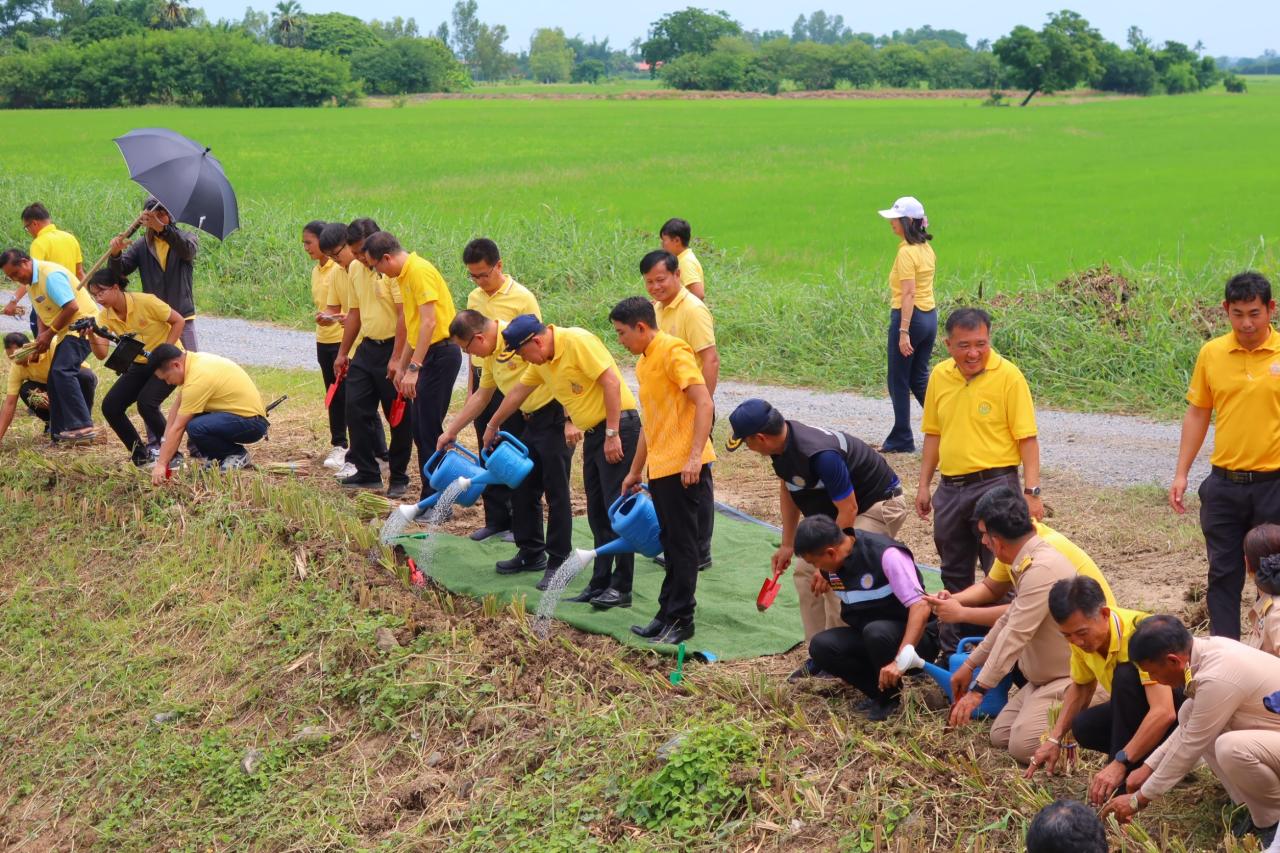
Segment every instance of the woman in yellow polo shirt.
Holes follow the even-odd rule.
[[[337,376],[334,366],[344,334],[342,306],[330,301],[333,291],[331,279],[338,266],[320,247],[319,238],[328,222],[314,220],[304,225],[302,231],[302,244],[305,251],[316,263],[311,272],[311,295],[315,310],[317,359],[326,391],[336,380]],[[347,476],[355,470],[343,471],[348,444],[345,412],[346,406],[344,389],[340,384],[328,408],[328,416],[332,449],[322,464],[326,467],[338,470],[341,476]]]
[[[936,262],[923,205],[913,196],[898,198],[890,209],[879,211],[880,215],[889,220],[893,231],[900,239],[895,261],[890,273],[891,317],[888,335],[888,389],[894,412],[894,426],[881,447],[882,452],[914,452],[915,448],[910,419],[910,402],[912,395],[923,406],[929,374],[931,356],[937,333],[937,315],[933,287]]]
[[[128,279],[112,268],[96,271],[87,282],[90,294],[101,307],[97,323],[117,335],[133,334],[149,352],[164,343],[177,344],[186,323],[181,314],[152,294],[126,292]],[[147,364],[147,356],[139,355],[105,395],[102,402],[102,412],[108,423],[130,453],[133,463],[140,467],[148,465],[158,454],[158,443],[150,447],[143,441],[127,413],[129,407],[135,405],[150,434],[163,438],[167,422],[160,406],[172,393],[173,388],[154,376]],[[90,345],[99,360],[107,357],[109,345],[107,339],[91,334]]]

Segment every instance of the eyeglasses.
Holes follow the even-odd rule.
[[[497,267],[492,267],[484,272],[475,272],[468,270],[469,277],[473,280],[481,280],[490,277],[495,271]]]
[[[470,349],[473,343],[480,335],[479,333],[475,333],[469,337],[462,349],[464,353],[470,354]]]

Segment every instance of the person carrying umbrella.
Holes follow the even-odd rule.
[[[195,233],[179,229],[168,211],[155,197],[147,197],[140,219],[145,233],[131,243],[125,234],[118,235],[111,241],[109,265],[112,272],[122,277],[138,271],[142,292],[155,296],[178,312],[185,321],[180,340],[187,351],[196,351],[198,347],[194,325],[196,312],[193,294],[194,261],[198,253],[199,241]]]

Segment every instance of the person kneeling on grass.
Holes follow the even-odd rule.
[[[641,406],[646,414],[630,469],[621,486],[622,495],[639,490],[647,466],[649,492],[659,521],[665,573],[656,617],[646,626],[632,626],[631,632],[656,644],[678,644],[694,636],[695,591],[701,559],[702,524],[714,499],[709,467],[716,457],[709,440],[713,415],[713,403],[694,351],[685,341],[658,330],[654,306],[638,295],[620,301],[609,314],[620,344],[640,358],[635,368]]]
[[[3,402],[0,406],[0,440],[6,434],[16,413],[17,403],[20,399],[31,413],[43,421],[47,433],[50,419],[50,401],[48,391],[48,377],[57,343],[56,339],[51,342],[50,352],[42,354],[33,354],[16,362],[11,361],[7,377],[7,389]],[[78,376],[81,392],[91,408],[98,378],[89,368],[81,365]],[[4,336],[3,342],[6,355],[11,356],[19,349],[29,343],[29,337],[23,332],[12,332]]]
[[[163,484],[184,432],[188,437],[190,451],[214,463],[220,463],[223,470],[243,468],[249,465],[249,455],[243,444],[257,442],[266,435],[268,424],[262,398],[252,379],[240,366],[225,358],[209,353],[185,352],[170,344],[162,344],[152,352],[149,363],[156,376],[170,385],[178,386],[179,392],[170,412],[161,450],[152,474],[152,484]]]
[[[840,529],[830,516],[812,515],[801,521],[795,531],[795,553],[817,569],[811,584],[814,596],[834,595],[841,604],[841,616],[847,627],[834,627],[817,633],[809,643],[809,655],[817,666],[859,688],[868,698],[856,707],[872,721],[883,722],[898,708],[902,672],[895,660],[906,646],[913,646],[922,659],[932,662],[938,654],[938,628],[925,595],[923,579],[908,547],[890,538],[867,530]]]

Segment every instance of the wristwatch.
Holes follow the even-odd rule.
[[[1028,496],[1037,497],[1041,496],[1041,486],[1036,486],[1034,487],[1024,488],[1024,494]]]
[[[975,693],[980,696],[985,696],[989,690],[986,687],[976,683],[970,688],[970,692]]]
[[[1141,809],[1138,792],[1136,792],[1128,799],[1132,810],[1136,813]]]
[[[418,372],[422,366],[413,362],[409,362],[406,368],[408,372]]]
[[[1122,764],[1127,765],[1129,762],[1129,757],[1124,749],[1120,749],[1115,754],[1113,760]]]
[[[606,427],[605,432],[606,437],[616,437],[619,435],[619,431],[620,430]]]

